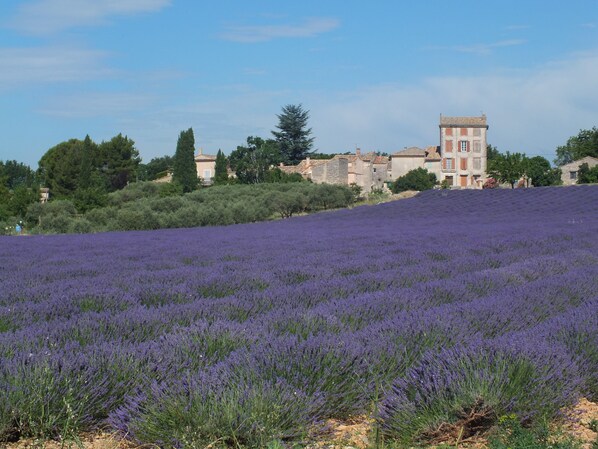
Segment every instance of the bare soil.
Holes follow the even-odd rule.
[[[375,447],[375,436],[373,432],[373,419],[366,417],[358,417],[349,421],[328,420],[324,432],[318,435],[317,440],[307,445],[305,449],[366,449]],[[158,449],[152,445],[137,446],[117,434],[99,433],[98,434],[82,435],[78,441],[71,440],[63,442],[55,441],[43,441],[31,439],[25,439],[15,443],[0,443],[0,449]],[[598,433],[594,430],[598,419],[598,404],[582,398],[575,406],[564,411],[564,420],[553,425],[553,430],[566,436],[571,436],[582,443],[582,449],[592,449],[593,442],[598,441]],[[487,445],[484,439],[476,436],[463,439],[463,435],[455,436],[453,426],[449,426],[445,435],[434,435],[436,443],[442,443],[445,448],[447,444],[458,447],[472,449],[486,449]],[[427,449],[435,449],[437,445],[430,445]]]

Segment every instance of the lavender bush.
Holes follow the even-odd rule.
[[[437,438],[437,431],[465,427],[472,433],[484,431],[505,413],[525,424],[553,415],[581,395],[598,398],[598,186],[580,187],[469,191],[427,191],[411,199],[272,222],[205,228],[56,236],[0,237],[0,442],[30,436],[58,438],[79,431],[110,427],[139,442],[179,448],[215,443],[240,446],[258,446],[296,440],[328,418],[342,419],[357,415],[374,416],[387,438],[411,441]]]

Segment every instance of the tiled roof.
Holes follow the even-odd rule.
[[[443,127],[452,127],[450,126],[459,127],[463,126],[470,127],[487,127],[487,120],[485,115],[472,117],[454,117],[444,116],[440,115],[440,126]]]
[[[194,157],[196,162],[203,161],[214,161],[216,160],[216,156],[214,155],[200,154]]]
[[[560,169],[565,171],[570,170],[577,170],[583,163],[587,163],[590,168],[591,168],[596,165],[598,165],[598,158],[596,158],[591,156],[587,156],[585,157],[580,159],[564,165],[559,168],[562,168]]]
[[[288,174],[294,173],[305,174],[309,173],[309,172],[312,167],[324,164],[328,162],[328,160],[319,160],[305,159],[301,161],[296,165],[286,166],[279,166],[278,168],[282,171]]]
[[[386,156],[380,156],[376,155],[372,160],[373,164],[378,164],[383,165],[381,164],[386,164],[389,162],[389,158]]]
[[[425,157],[426,155],[426,151],[420,148],[416,147],[410,147],[403,150],[396,152],[392,154],[392,157]]]
[[[358,157],[357,155],[353,154],[345,155],[347,154],[339,154],[341,155],[336,155],[332,158],[335,159],[347,159],[349,163],[350,162],[355,162],[355,161]]]
[[[429,160],[441,160],[441,156],[438,152],[438,147],[436,146],[430,146],[426,148],[426,159]]]

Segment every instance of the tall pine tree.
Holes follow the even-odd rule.
[[[186,131],[181,131],[178,140],[173,163],[173,182],[182,186],[184,192],[190,192],[194,190],[198,187],[198,181],[197,170],[195,162],[194,147],[194,135],[191,127]]]
[[[83,142],[81,158],[81,166],[79,176],[79,189],[86,189],[90,187],[91,183],[91,178],[93,165],[92,158],[93,144],[88,134],[86,136]]]
[[[227,159],[223,152],[219,149],[216,156],[215,167],[214,184],[219,185],[226,184],[228,180],[227,163]]]
[[[278,143],[283,162],[287,164],[296,164],[308,156],[312,153],[311,149],[313,145],[314,138],[310,137],[312,129],[307,127],[307,123],[309,118],[309,111],[303,110],[302,105],[287,105],[282,108],[282,113],[277,115],[280,123],[276,126],[280,131],[271,131]]]

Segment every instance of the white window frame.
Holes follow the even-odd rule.
[[[466,140],[463,140],[459,141],[459,148],[460,152],[465,153],[467,152],[467,142]]]
[[[204,179],[207,180],[211,179],[212,177],[211,173],[211,169],[204,169],[203,173],[204,175]]]
[[[455,164],[453,163],[454,159],[455,158],[446,158],[445,161],[445,169],[448,170],[454,170],[455,168]]]

